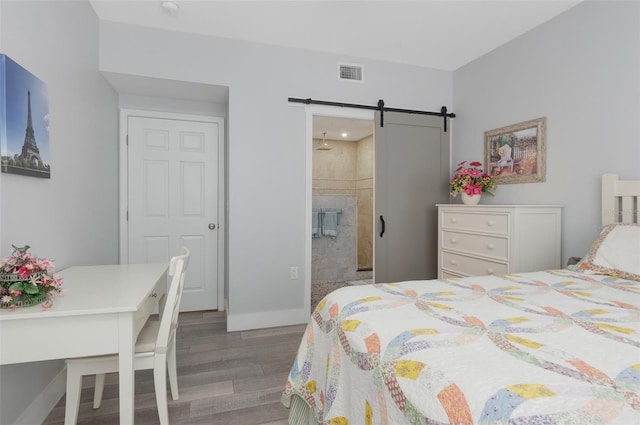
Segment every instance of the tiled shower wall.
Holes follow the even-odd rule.
[[[339,222],[338,234],[335,238],[324,236],[312,239],[312,283],[340,282],[359,279],[357,269],[357,249],[356,238],[357,234],[356,199],[355,195],[319,195],[313,197],[313,209],[328,208],[335,208],[343,210],[338,218]]]
[[[358,266],[359,270],[372,270],[373,266],[373,241],[374,227],[373,213],[374,209],[373,200],[373,188],[374,154],[373,136],[370,136],[358,141],[356,167],[356,188],[358,219],[358,234],[357,238]]]
[[[312,205],[314,209],[329,208],[343,209],[340,218],[337,238],[324,237],[312,239],[312,283],[339,282],[367,279],[372,277],[371,264],[372,260],[373,192],[373,137],[368,137],[356,142],[329,140],[331,150],[314,150],[313,159],[313,196]],[[322,140],[314,140],[314,146],[319,146]],[[358,271],[359,268],[369,269],[365,271]]]

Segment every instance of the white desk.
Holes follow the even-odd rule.
[[[40,305],[10,311],[5,309],[0,309],[0,365],[114,353],[119,353],[119,385],[120,425],[129,425],[134,423],[134,379],[133,358],[135,341],[139,332],[160,299],[164,299],[167,283],[166,275],[168,263],[154,264],[114,265],[69,267],[58,274],[64,278],[63,287],[64,295],[55,297],[51,308],[43,311]]]

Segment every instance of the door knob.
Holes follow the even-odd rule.
[[[208,226],[208,227],[210,230],[214,230],[216,227],[217,226],[213,223],[210,223]]]

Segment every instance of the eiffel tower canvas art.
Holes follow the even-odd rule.
[[[5,55],[0,54],[0,145],[1,163],[0,167],[2,172],[44,178],[51,178],[51,168],[49,160],[50,147],[49,138],[49,113],[48,96],[45,84],[27,70]]]

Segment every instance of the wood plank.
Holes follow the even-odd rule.
[[[177,336],[178,379],[180,399],[174,402],[169,395],[169,416],[172,425],[286,425],[288,410],[279,402],[282,391],[306,326],[300,325],[226,333],[225,312],[191,312],[181,313]],[[111,425],[119,421],[118,388],[118,374],[107,374],[102,405],[98,410],[92,407],[94,377],[84,377],[78,425]],[[157,425],[158,418],[152,371],[137,371],[136,375],[135,420],[136,425]],[[58,425],[64,422],[64,396],[41,425]]]

